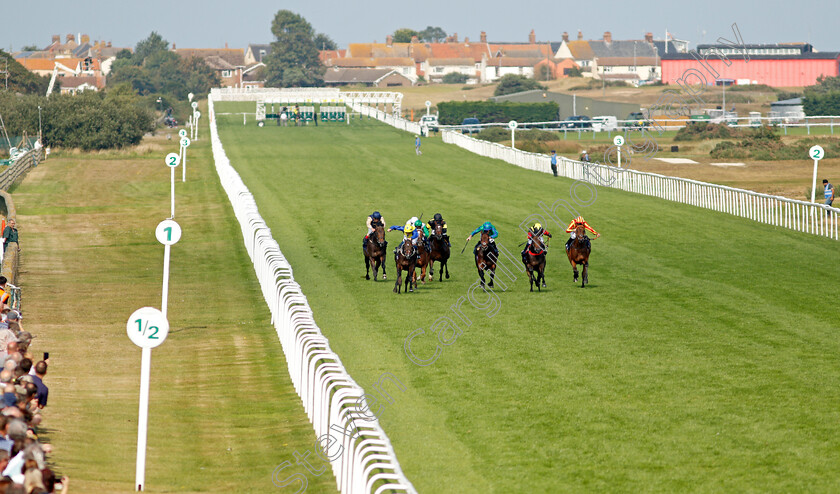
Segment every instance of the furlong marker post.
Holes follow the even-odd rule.
[[[125,328],[131,341],[142,349],[141,358],[141,375],[138,420],[138,431],[136,473],[135,483],[137,491],[143,491],[145,484],[145,472],[150,381],[151,349],[156,347],[163,343],[168,335],[169,327],[167,316],[170,256],[171,245],[177,243],[181,236],[181,229],[177,222],[171,219],[160,222],[155,231],[156,238],[164,245],[164,259],[161,310],[150,307],[144,307],[135,311],[130,317]]]
[[[170,153],[166,156],[165,161],[166,165],[170,167],[171,173],[171,214],[170,218],[174,218],[175,214],[175,169],[180,162],[180,158],[179,154],[175,153]]]
[[[815,145],[810,148],[809,152],[809,156],[813,159],[814,163],[813,176],[811,192],[811,203],[815,203],[815,194],[817,181],[818,163],[825,155],[824,149],[820,145]]]
[[[180,142],[182,153],[182,182],[185,182],[186,178],[187,149],[191,143],[190,139],[187,137],[183,137]]]

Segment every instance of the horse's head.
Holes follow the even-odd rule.
[[[442,238],[442,225],[438,222],[435,226],[434,232],[434,236],[439,240]]]
[[[383,247],[385,243],[385,234],[384,225],[380,222],[376,222],[374,228],[374,234],[375,242],[380,246],[378,247]]]
[[[482,250],[486,250],[489,246],[490,236],[490,232],[486,230],[481,233],[480,242],[480,243]]]
[[[401,253],[403,257],[408,258],[412,256],[413,254],[414,249],[411,241],[409,240],[405,240],[402,245]]]
[[[585,234],[585,227],[582,225],[576,225],[575,230],[576,238],[581,240],[584,238]]]

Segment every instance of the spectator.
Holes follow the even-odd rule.
[[[288,122],[287,107],[283,107],[280,114],[279,123],[280,124],[285,127],[288,126]]]
[[[8,327],[13,333],[17,334],[21,331],[20,320],[21,319],[20,315],[17,311],[11,310],[6,314],[6,323]]]
[[[3,242],[3,250],[5,254],[6,249],[10,243],[14,242],[17,247],[18,241],[18,231],[16,227],[16,221],[13,217],[8,223],[2,234]]]
[[[551,150],[550,162],[552,171],[554,176],[556,177],[558,176],[557,169],[557,157],[556,152],[555,150]]]
[[[8,301],[10,297],[8,292],[7,285],[8,279],[4,276],[0,276],[0,308],[7,308]],[[4,251],[5,253],[5,248],[7,244],[4,244]]]
[[[40,408],[44,408],[47,404],[48,394],[49,391],[47,386],[43,382],[43,378],[46,376],[48,364],[44,361],[39,361],[35,366],[35,376],[33,376],[33,381],[37,388],[38,389],[37,396]]]
[[[415,139],[415,147],[416,155],[419,156],[423,154],[420,150],[421,144],[421,140],[419,135],[417,135]]]
[[[827,206],[831,207],[835,196],[834,186],[825,179],[822,182],[824,187],[824,191],[825,203]]]
[[[18,378],[28,374],[32,366],[32,361],[27,358],[23,358],[16,368],[15,373],[15,377]]]

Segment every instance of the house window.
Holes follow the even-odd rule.
[[[223,70],[221,74],[222,74],[222,77],[227,78],[231,77],[232,75],[232,71],[230,70]]]
[[[262,49],[260,49],[259,52],[259,61],[262,62],[263,58],[266,54],[266,50]]]
[[[437,66],[439,67],[434,67],[434,72],[437,73],[441,73],[445,70],[443,69],[445,68]]]
[[[404,68],[403,69],[403,74],[409,75],[408,74],[410,73],[410,69],[406,67]]]

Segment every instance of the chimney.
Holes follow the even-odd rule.
[[[386,38],[386,46],[392,46],[393,42],[393,38],[392,35],[387,35]]]
[[[454,32],[452,38],[454,43],[458,43],[458,36],[457,32]]]
[[[60,35],[53,35],[52,38],[52,43],[60,43],[61,38]]]
[[[579,30],[577,36],[577,40],[583,40],[583,35],[581,30]]]
[[[108,48],[112,47],[112,42],[110,41],[107,42],[107,47],[110,47]],[[173,50],[174,48],[174,43],[173,45]]]
[[[176,44],[174,43],[173,42],[171,50],[174,51],[176,50]],[[108,45],[109,47],[110,45],[110,41]]]
[[[225,42],[225,49],[226,49],[230,48],[228,46],[228,42]]]
[[[467,46],[469,43],[469,37],[465,37],[464,40],[464,42]]]
[[[533,29],[532,29],[529,35],[529,43],[531,44],[535,44],[536,42],[535,30]]]
[[[648,43],[653,43],[653,34],[650,32],[649,32],[645,34],[645,41]]]
[[[568,32],[563,32],[562,37],[562,39],[563,41],[568,43],[569,41],[569,36]]]
[[[72,41],[75,41],[75,36],[72,34],[67,34],[66,37],[66,43],[68,43]]]
[[[90,42],[90,36],[86,34],[82,34],[84,35],[81,35],[81,44],[88,43]]]
[[[604,33],[603,38],[604,42],[609,43],[612,41],[611,32],[608,31]]]
[[[419,39],[418,36],[414,35],[416,36],[412,36],[411,41],[411,43],[419,43]]]
[[[483,43],[487,43],[487,36],[485,31],[482,31],[480,35],[480,42]]]

